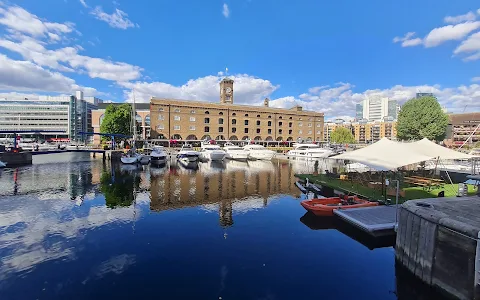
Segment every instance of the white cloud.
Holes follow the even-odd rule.
[[[469,21],[474,21],[476,20],[476,16],[475,13],[471,12],[469,12],[463,15],[453,16],[448,16],[444,18],[444,22],[447,23],[452,24],[456,24]]]
[[[35,15],[18,6],[5,7],[0,1],[0,23],[12,30],[37,37],[55,37],[56,40],[61,35],[74,31],[74,23],[60,23],[46,22],[41,20]]]
[[[478,15],[480,15],[480,9],[478,9],[477,12]]]
[[[134,88],[136,100],[140,102],[148,102],[152,96],[163,98],[170,98],[202,101],[217,102],[219,98],[219,84],[224,76],[214,76],[213,75],[190,80],[186,83],[180,86],[176,86],[162,82],[128,82],[120,83],[120,85],[128,89],[125,92],[126,99],[133,99],[132,90]],[[273,85],[270,81],[245,74],[241,74],[230,77],[235,80],[234,97],[234,102],[238,104],[254,104],[260,102],[280,87],[277,85]]]
[[[128,20],[128,14],[121,10],[117,8],[115,10],[112,14],[107,14],[109,13],[104,12],[101,6],[96,6],[90,13],[97,19],[106,22],[109,26],[113,28],[126,29],[133,27],[139,27],[138,24],[134,24],[129,18]]]
[[[472,82],[480,82],[480,77],[474,77],[473,79],[472,77]]]
[[[229,18],[230,14],[230,11],[228,6],[225,2],[223,5],[223,8],[222,13],[225,18]]]
[[[480,32],[479,32],[472,34],[469,38],[464,41],[454,50],[454,54],[466,53],[470,53],[474,52],[474,54],[469,56],[464,59],[467,60],[475,60],[480,59]]]
[[[422,44],[422,39],[418,38],[412,38],[414,37],[416,33],[414,32],[409,32],[403,37],[395,37],[393,40],[394,44],[395,43],[401,42],[402,47],[406,47],[415,46]]]
[[[83,7],[84,6],[86,8],[88,8],[89,7],[85,1],[86,0],[79,0]]]
[[[455,25],[449,25],[438,28],[433,29],[425,38],[424,43],[426,47],[434,47],[439,45],[447,41],[454,40],[460,40],[466,37],[470,33],[480,28],[480,20],[475,22],[467,22]]]

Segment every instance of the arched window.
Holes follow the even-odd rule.
[[[245,117],[248,117],[250,115],[246,114],[245,113]]]
[[[209,114],[209,111],[205,111],[205,114]]]
[[[145,121],[145,126],[150,127],[151,124],[150,115],[146,115],[145,118],[144,123]]]
[[[268,117],[270,120],[272,118],[270,114]]]
[[[99,119],[99,124],[101,125],[105,116],[103,115],[105,114],[102,114]]]
[[[232,116],[236,116],[236,113],[232,113]]]
[[[220,112],[219,115],[223,115],[223,112]]]
[[[281,116],[279,116],[279,119],[283,119],[283,117]]]
[[[258,115],[257,114],[257,118],[260,118],[262,116]]]

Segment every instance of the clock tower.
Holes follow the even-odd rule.
[[[220,103],[223,104],[233,104],[233,88],[234,80],[227,77],[220,82]]]

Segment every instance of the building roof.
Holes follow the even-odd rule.
[[[215,103],[203,101],[198,101],[184,100],[174,99],[158,98],[152,97],[150,101],[153,104],[175,105],[179,106],[207,108],[214,109],[225,109],[254,112],[263,112],[278,113],[296,115],[306,115],[318,117],[323,117],[325,113],[304,110],[300,111],[292,109],[288,109],[262,106],[257,106],[237,104],[231,104]]]
[[[136,103],[135,106],[136,110],[150,110],[150,103]],[[125,102],[120,103],[118,102],[114,102],[110,103],[99,103],[98,105],[98,109],[106,109],[107,106],[111,105],[115,105],[115,106],[123,104],[125,104]],[[130,104],[132,103],[127,103]]]
[[[222,81],[234,81],[234,80],[228,77],[224,77],[226,78],[222,79]]]
[[[480,112],[472,112],[472,113],[452,114],[448,115],[450,124],[455,124],[476,123],[480,123]]]

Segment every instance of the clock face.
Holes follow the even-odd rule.
[[[231,93],[232,89],[229,87],[226,88],[226,93],[229,94]]]

